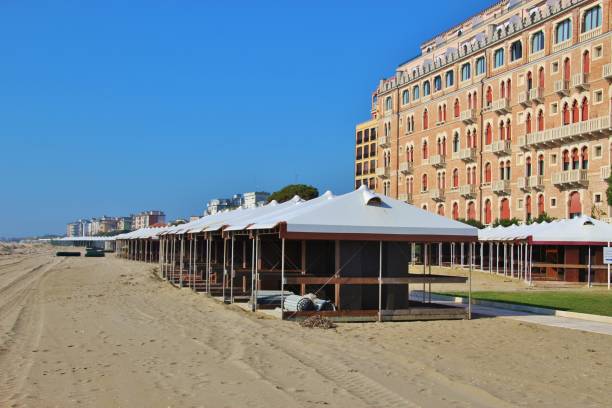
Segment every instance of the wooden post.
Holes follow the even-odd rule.
[[[284,320],[284,292],[285,270],[285,238],[282,238],[281,247],[281,320]]]
[[[251,306],[253,313],[255,310],[255,300],[256,302],[255,295],[255,270],[256,256],[255,252],[256,240],[254,236],[252,239],[252,246],[251,269]]]
[[[226,300],[225,291],[227,280],[227,245],[226,246],[227,241],[225,237],[222,236],[223,242],[223,268],[222,289],[222,296],[224,304]]]
[[[379,241],[379,266],[378,289],[378,321],[382,323],[382,271],[383,267],[382,260],[383,254],[382,256],[383,245],[382,241]]]
[[[335,261],[334,268],[335,273],[333,274],[337,277],[340,277],[341,260],[341,256],[340,251],[341,245],[339,240],[334,240],[334,257]],[[334,298],[338,311],[341,308],[340,303],[340,284],[334,284]]]
[[[591,247],[589,244],[588,249],[588,271],[587,275],[588,287],[590,288],[592,287],[591,278]]]
[[[609,291],[611,287],[611,265],[609,262],[607,265],[607,287]],[[608,247],[612,246],[611,245],[610,241],[608,241]]]
[[[470,319],[471,321],[472,315],[472,269],[473,269],[471,264],[470,264],[469,268],[468,285],[469,283],[468,296],[468,319]],[[470,242],[470,248],[469,246],[470,255],[472,252],[472,245]]]
[[[184,245],[184,237],[185,236],[181,235],[180,240],[180,254],[179,258],[180,262],[179,273],[180,273],[179,280],[179,285],[182,289],[183,285],[183,275]]]
[[[302,239],[301,244],[301,274],[304,275],[306,274],[306,241]],[[300,295],[304,296],[305,294],[306,289],[306,285],[301,283],[300,288]]]
[[[234,300],[233,295],[233,286],[235,274],[234,267],[234,251],[235,237],[233,233],[232,232],[231,241],[231,251],[230,272],[230,303],[233,303]]]

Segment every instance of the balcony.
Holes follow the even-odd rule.
[[[559,188],[568,187],[580,186],[584,186],[588,185],[588,177],[587,170],[579,169],[570,170],[558,172],[552,175],[552,183]]]
[[[413,203],[413,198],[412,193],[406,193],[402,194],[399,194],[398,196],[398,200],[411,204]]]
[[[390,137],[386,136],[380,136],[378,140],[378,145],[382,148],[386,148],[390,147],[391,142]]]
[[[610,80],[612,80],[612,63],[610,63],[605,65],[604,65],[602,70],[603,70],[602,76],[607,79]]]
[[[572,41],[571,38],[569,39],[559,43],[553,44],[552,48],[552,52],[554,53],[561,50],[569,47],[572,45]]]
[[[510,185],[510,181],[508,180],[496,180],[491,183],[491,188],[494,193],[500,195],[509,195],[511,191]]]
[[[530,190],[529,189],[529,178],[527,177],[520,177],[518,178],[517,179],[517,184],[518,188],[524,191]]]
[[[468,124],[476,123],[478,118],[478,113],[476,109],[469,109],[461,112],[460,113],[460,119],[463,123]]]
[[[605,181],[606,180],[610,177],[610,166],[602,166],[600,169],[600,174],[601,180]]]
[[[399,171],[403,174],[411,174],[413,171],[413,163],[409,162],[404,162],[399,164]]]
[[[440,201],[445,201],[445,190],[443,189],[432,189],[430,192],[430,198],[435,201],[442,202]]]
[[[524,107],[528,107],[529,106],[531,101],[530,102],[529,95],[529,91],[518,92],[518,103]]]
[[[589,77],[589,75],[584,73],[580,73],[572,76],[572,87],[577,89],[578,90],[587,90],[589,87],[588,81]]]
[[[545,186],[544,183],[544,177],[542,176],[534,175],[529,177],[529,187],[536,190],[543,190]]]
[[[477,194],[477,186],[472,184],[468,184],[464,185],[459,186],[459,192],[462,197],[469,198],[474,198]]]
[[[510,108],[510,103],[509,99],[505,98],[501,98],[494,101],[488,106],[485,109],[486,112],[493,111],[499,114],[502,114],[509,113],[511,109]]]
[[[550,129],[542,131],[531,133],[519,139],[519,144],[521,148],[554,146],[566,143],[593,138],[599,137],[612,134],[611,121],[611,116],[605,116]]]
[[[494,141],[491,145],[491,152],[496,155],[501,156],[510,155],[511,153],[511,141],[507,140],[502,140],[498,141]]]
[[[591,39],[600,35],[601,35],[602,31],[602,26],[600,26],[596,28],[586,32],[580,34],[580,42],[587,41]]]
[[[530,90],[529,91],[529,100],[538,103],[542,103],[544,100],[544,89],[541,87],[537,87]]]
[[[466,149],[461,149],[459,152],[459,158],[464,161],[467,162],[471,162],[475,161],[477,156],[477,152],[476,148],[464,148]]]
[[[443,155],[431,155],[429,159],[429,164],[437,168],[444,167],[446,164],[446,157]]]
[[[390,178],[390,167],[378,167],[380,168],[376,168],[376,176],[383,179],[387,179]]]
[[[557,94],[565,96],[569,95],[569,81],[561,80],[556,80],[554,84],[554,90]]]

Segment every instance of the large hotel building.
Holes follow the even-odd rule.
[[[607,179],[610,174],[612,147],[612,31],[611,0],[503,0],[421,45],[421,55],[398,66],[393,77],[381,80],[372,97],[371,119],[356,126],[355,187],[366,184],[379,192],[413,204],[429,211],[454,218],[475,219],[489,225],[497,219],[517,218],[525,221],[544,213],[559,219],[583,214],[610,220],[606,197]]]

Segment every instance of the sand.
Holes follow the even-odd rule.
[[[185,289],[177,289],[155,277],[154,266],[112,258],[54,258],[47,250],[35,254],[0,256],[0,407],[321,407],[433,407],[578,406],[582,407],[609,406],[612,377],[612,338],[603,335],[539,326],[502,319],[399,323],[345,324],[331,330],[301,328],[297,323],[279,321],[229,306]]]

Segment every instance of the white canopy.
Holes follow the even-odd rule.
[[[612,240],[612,225],[586,216],[569,219],[557,220],[550,222],[536,223],[528,225],[488,228],[479,231],[479,241],[506,241],[529,240],[532,244],[539,245],[605,245]]]

